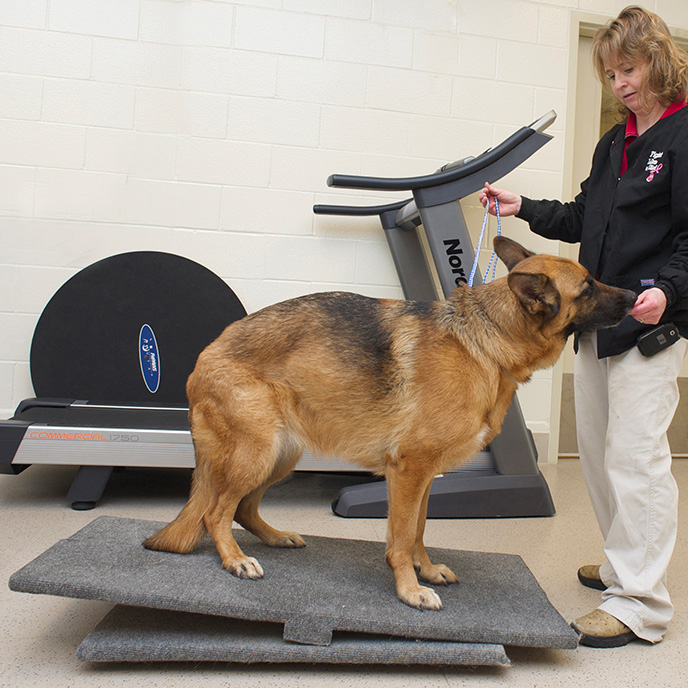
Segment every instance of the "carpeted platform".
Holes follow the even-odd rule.
[[[125,605],[284,624],[283,639],[307,645],[327,646],[333,643],[334,630],[430,640],[569,649],[576,648],[578,637],[553,607],[520,556],[429,548],[432,560],[449,565],[459,577],[461,583],[438,590],[445,608],[440,612],[420,612],[404,605],[396,599],[392,574],[384,560],[384,543],[307,536],[307,548],[298,550],[268,548],[250,534],[238,529],[236,539],[247,554],[260,560],[266,575],[259,581],[238,580],[223,569],[214,545],[208,537],[193,555],[179,555],[148,551],[140,543],[164,524],[140,520],[100,517],[71,537],[56,544],[10,578],[10,588],[16,591],[109,601]]]
[[[77,657],[82,660],[99,662],[214,661],[254,663],[404,664],[492,666],[510,666],[510,661],[502,645],[493,644],[409,639],[358,633],[335,632],[329,646],[307,645],[283,641],[281,624],[232,619],[191,613],[118,606],[84,639],[77,651]]]

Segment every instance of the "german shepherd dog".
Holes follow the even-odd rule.
[[[421,302],[369,298],[351,293],[320,293],[278,303],[234,323],[201,353],[187,386],[196,463],[189,500],[175,520],[143,543],[149,549],[179,553],[190,553],[208,530],[228,571],[240,578],[258,579],[264,575],[259,562],[241,551],[232,534],[233,520],[271,546],[297,548],[306,545],[298,534],[274,529],[259,517],[258,505],[266,489],[290,473],[304,451],[348,459],[387,479],[389,503],[386,560],[393,571],[399,600],[418,609],[441,610],[441,600],[433,589],[419,585],[419,580],[440,586],[458,581],[449,567],[431,562],[422,543],[432,477],[471,458],[497,435],[518,384],[526,382],[534,371],[555,364],[570,333],[618,325],[635,303],[636,293],[597,283],[579,263],[560,257],[533,254],[509,238],[496,237],[494,247],[510,274],[486,285],[460,287],[445,301]]]

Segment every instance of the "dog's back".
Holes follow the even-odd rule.
[[[446,324],[446,303],[421,303],[374,299],[350,293],[322,293],[274,305],[231,325],[201,356],[187,386],[193,426],[211,408],[217,408],[214,390],[221,389],[224,426],[230,421],[240,428],[253,422],[273,427],[283,441],[295,442],[313,451],[350,460],[382,473],[386,454],[396,451],[411,433],[415,441],[427,442],[435,427],[434,446],[451,441],[460,453],[462,446],[448,437],[446,411],[454,414],[450,426],[462,425],[461,435],[465,436],[467,418],[461,418],[461,401],[478,406],[494,402],[494,393],[482,401],[476,398],[483,385],[474,379],[491,375],[477,369],[477,365]]]

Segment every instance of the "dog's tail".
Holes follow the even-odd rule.
[[[184,554],[189,553],[195,548],[206,532],[204,521],[204,514],[211,500],[210,488],[208,486],[209,481],[199,479],[197,468],[194,474],[189,500],[175,520],[155,534],[144,541],[144,547],[153,550]]]

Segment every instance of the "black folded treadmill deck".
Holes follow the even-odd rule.
[[[44,309],[34,331],[30,356],[32,382],[37,398],[22,401],[11,420],[0,421],[0,473],[18,473],[33,463],[80,466],[68,498],[76,508],[92,508],[101,496],[114,467],[164,467],[189,468],[195,465],[186,407],[185,384],[201,351],[231,323],[247,314],[234,292],[220,277],[202,265],[181,256],[153,251],[138,251],[108,257],[82,269],[61,286]]]

